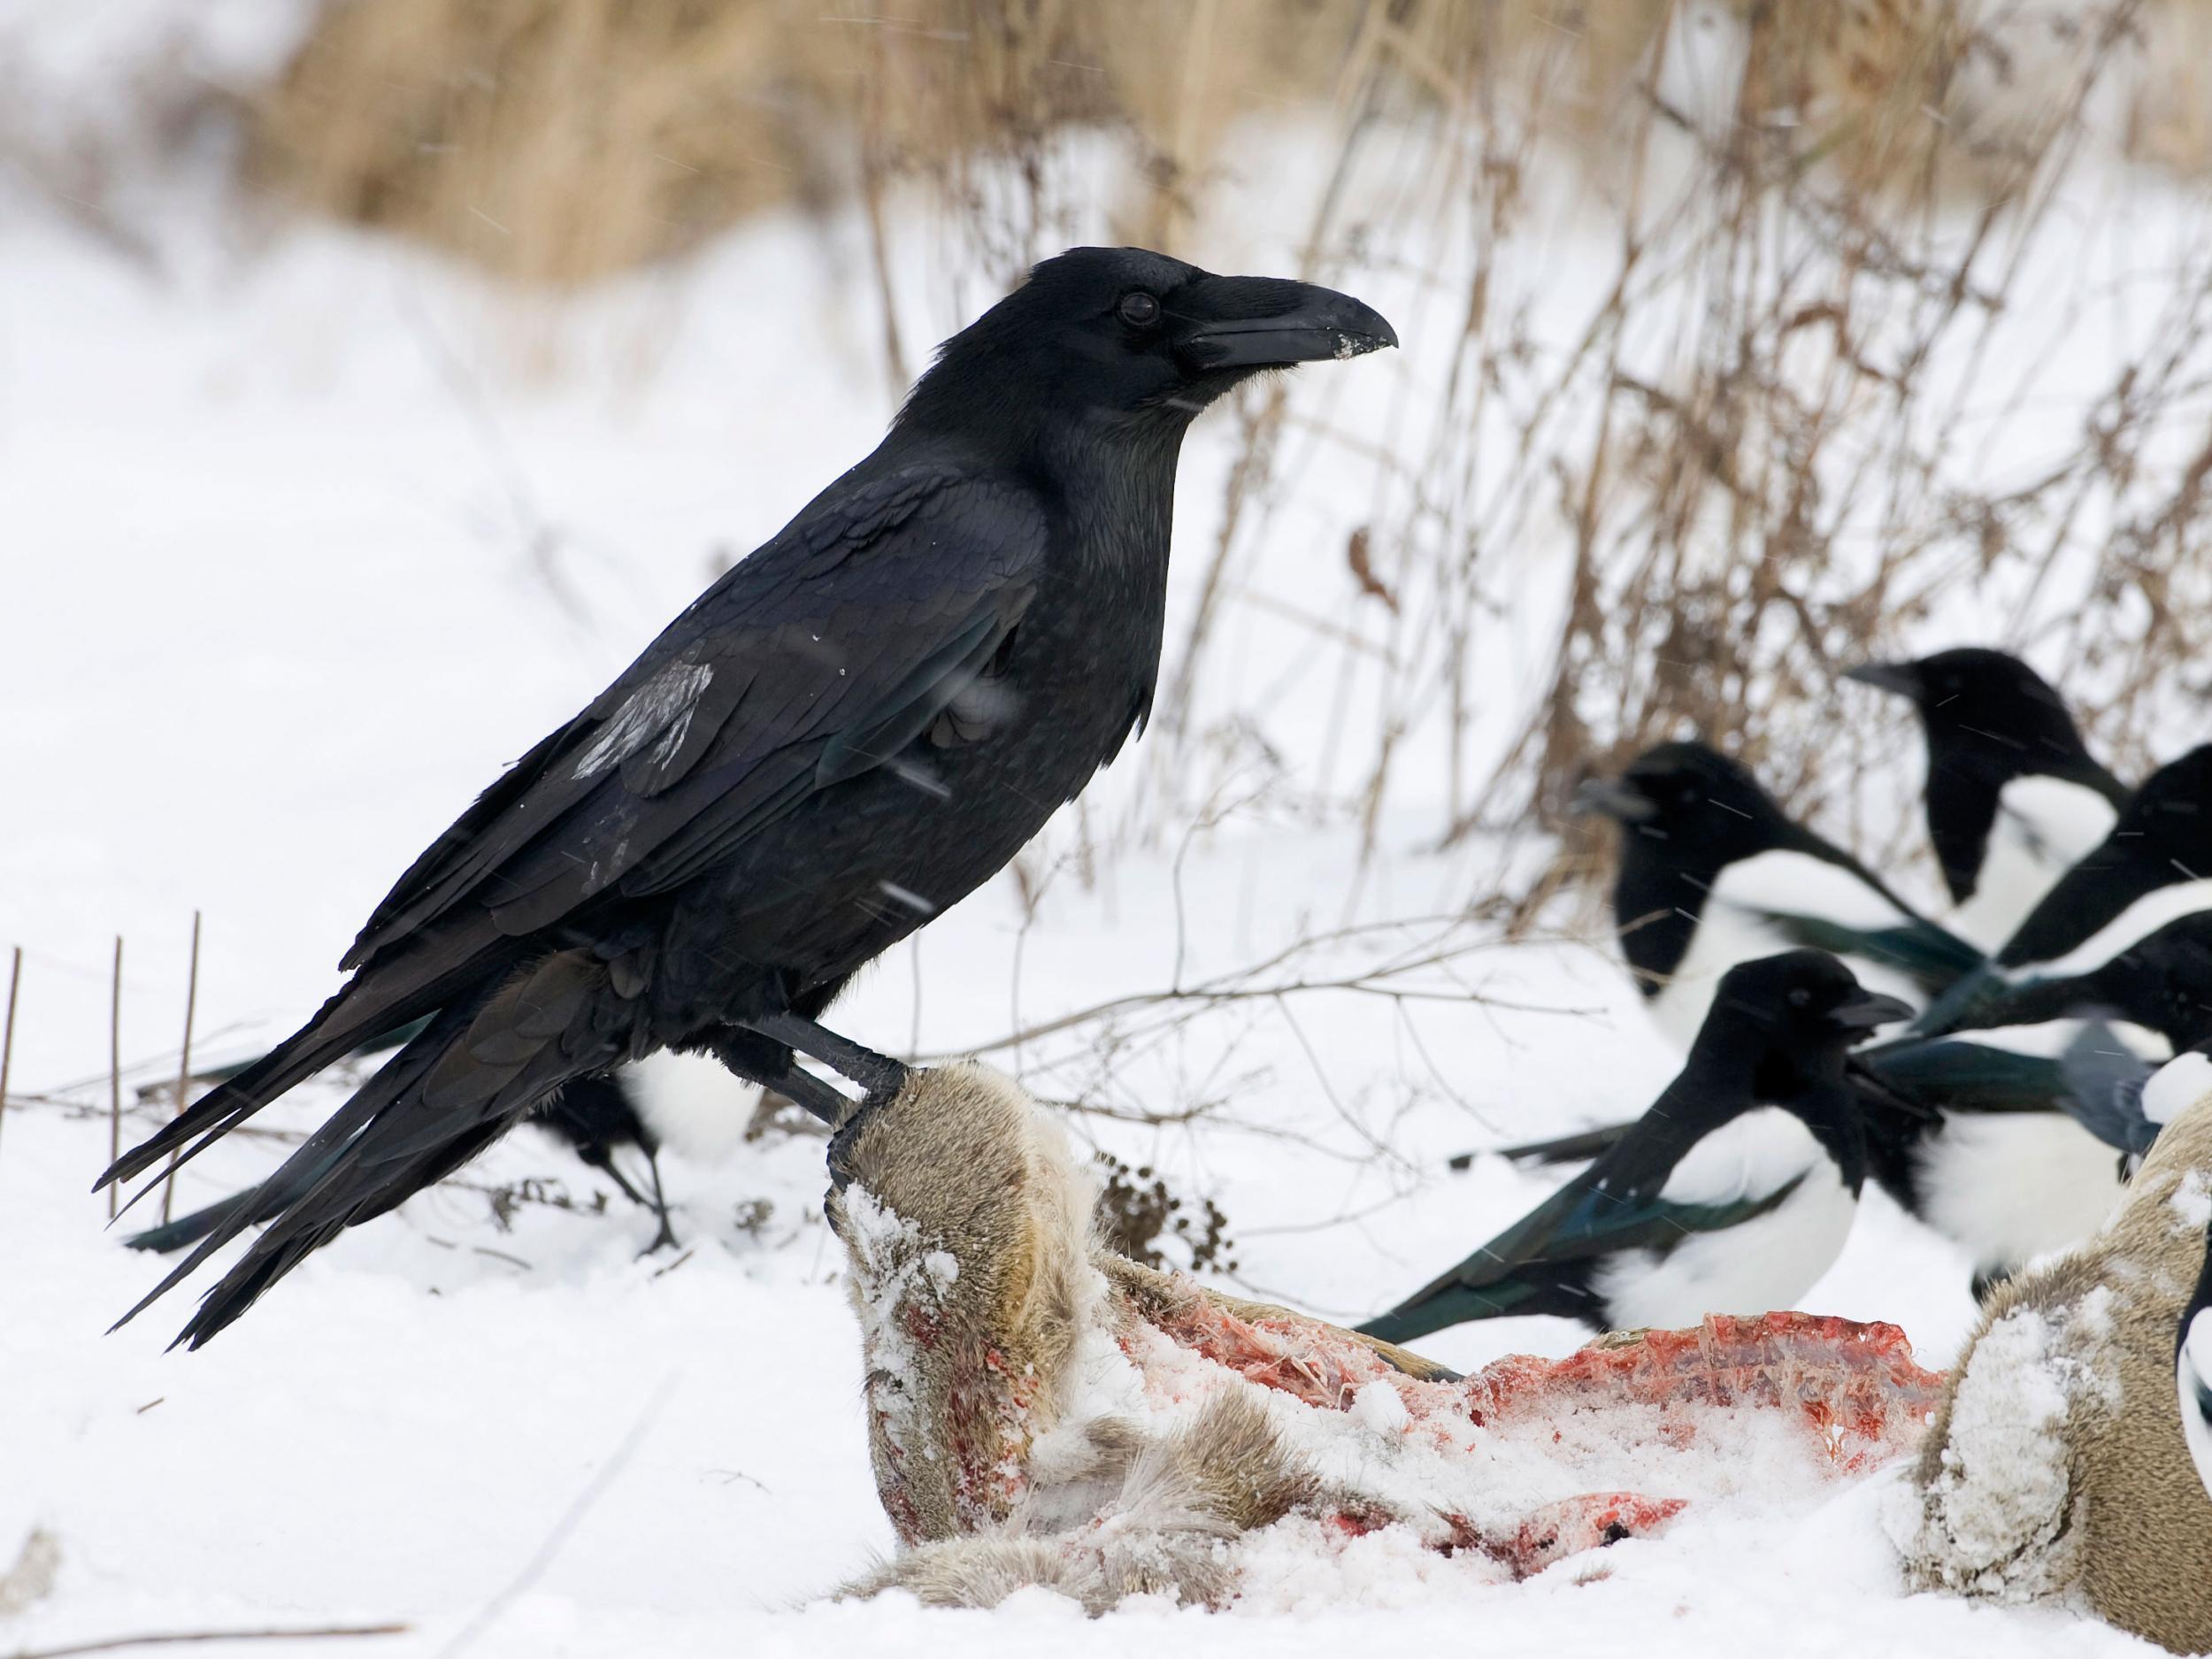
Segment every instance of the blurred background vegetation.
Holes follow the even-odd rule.
[[[891,386],[917,373],[927,343],[895,302],[892,273],[922,243],[983,298],[1087,227],[1205,260],[1239,245],[1221,204],[1256,173],[1295,178],[1304,216],[1270,233],[1310,273],[1417,294],[1421,361],[1385,414],[1326,434],[1367,468],[1360,527],[1331,557],[1348,597],[1294,619],[1364,733],[1325,790],[1371,826],[1408,779],[1438,841],[1549,819],[1575,779],[1653,741],[1696,730],[1738,751],[1807,810],[1839,811],[1845,769],[1895,728],[1831,718],[1836,672],[1870,655],[1971,637],[2024,649],[2074,689],[2101,742],[2132,764],[2201,714],[2212,595],[2205,483],[2212,465],[2206,294],[2212,282],[2212,4],[2185,0],[334,0],[311,7],[281,63],[247,85],[150,76],[132,117],[56,141],[0,127],[0,151],[120,245],[134,231],[107,187],[129,146],[173,148],[219,128],[247,199],[411,240],[533,291],[574,291],[680,259],[756,215],[861,215],[881,296],[871,328]],[[1217,790],[1248,711],[1213,664],[1225,613],[1249,598],[1294,434],[1278,386],[1244,401],[1215,541],[1179,548],[1195,590],[1171,640],[1162,734],[1148,753],[1149,822],[1186,823]],[[1479,664],[1500,627],[1542,646],[1507,731]],[[2091,261],[2116,214],[2134,216],[2120,252]],[[1838,823],[1863,843],[1894,826]]]

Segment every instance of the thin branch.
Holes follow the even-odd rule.
[[[196,988],[202,924],[201,912],[196,909],[193,918],[187,1002],[179,1071],[173,1102],[173,1115],[181,1116],[185,1110],[191,1075],[191,1043],[196,1002]],[[180,1156],[180,1149],[172,1151],[164,1181],[161,1210],[161,1224],[165,1225],[171,1221],[175,1177]]]
[[[121,1113],[120,1010],[124,941],[119,933],[115,939],[111,982],[110,1048],[110,1125],[109,1145],[111,1168],[120,1156]],[[117,1218],[120,1184],[111,1183],[106,1193],[109,1221]]]
[[[4,1029],[0,1031],[0,1124],[4,1124],[7,1102],[7,1084],[12,1059],[22,960],[22,949],[19,946],[13,948]]]
[[[412,1626],[400,1622],[359,1626],[274,1627],[226,1631],[203,1631],[155,1633],[107,1639],[54,1647],[17,1650],[4,1659],[70,1659],[75,1655],[111,1652],[145,1647],[265,1640],[298,1640],[387,1636],[409,1633]]]
[[[608,1461],[595,1473],[515,1578],[497,1593],[440,1653],[439,1659],[456,1659],[495,1623],[509,1606],[537,1581],[580,1524],[637,1451],[649,1430],[672,1396],[677,1379],[672,1371],[662,1383]]]

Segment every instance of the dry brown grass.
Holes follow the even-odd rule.
[[[1310,111],[1366,89],[1371,68],[1386,66],[1396,102],[1455,103],[1477,64],[1566,28],[1581,42],[1583,110],[1602,111],[1668,12],[1658,0],[1584,7],[1547,0],[1371,4],[1370,0],[922,0],[828,7],[807,0],[336,0],[256,116],[257,178],[338,218],[397,229],[529,281],[579,282],[679,251],[757,208],[924,182],[1000,270],[1017,270],[1057,234],[1043,153],[1070,127],[1102,130],[1120,146],[1116,230],[1133,241],[1172,244],[1187,228],[1226,129],[1244,117]],[[1010,195],[999,180],[1008,163],[1019,187]]]
[[[1189,238],[1237,122],[1282,115],[1336,138],[1312,195],[1305,266],[1468,271],[1442,385],[1402,410],[1349,573],[1384,621],[1316,635],[1379,711],[1373,769],[1352,794],[1371,825],[1416,757],[1448,780],[1448,838],[1543,812],[1577,776],[1656,739],[1695,729],[1745,756],[1782,792],[1806,803],[1881,718],[1866,706],[1839,725],[1833,677],[1967,588],[2009,595],[1982,636],[2061,656],[2101,690],[2091,722],[2125,760],[2140,762],[2148,720],[2212,638],[2212,579],[2203,568],[2212,454],[2181,430],[2206,392],[2211,245],[2173,245],[2159,326],[2075,411],[2076,440],[2037,477],[1983,485],[1951,464],[1972,419],[2032,395],[2018,357],[2060,346],[2006,334],[2022,273],[2070,232],[2056,203],[2116,104],[2125,153],[2194,176],[2212,163],[2212,117],[2200,66],[2212,23],[2206,0],[905,0],[833,8],[784,0],[340,0],[259,112],[257,168],[330,212],[416,234],[524,279],[569,284],[680,250],[763,205],[859,200],[875,237],[887,363],[900,380],[918,365],[887,296],[896,236],[923,223],[986,281],[1001,283],[1095,219],[1098,171],[1064,165],[1071,133],[1105,143],[1115,232],[1171,248]],[[1203,603],[1171,657],[1160,764],[1171,820],[1215,792],[1244,711],[1210,708],[1202,693],[1216,627],[1269,537],[1288,406],[1276,388],[1240,407],[1243,442],[1217,546],[1197,549]],[[1477,741],[1485,643],[1518,601],[1513,549],[1556,549],[1571,586],[1543,695],[1502,765]],[[1556,228],[1545,211],[1565,181],[1613,226],[1608,280],[1563,352],[1504,296],[1497,273]],[[1735,32],[1735,68],[1694,108],[1666,69],[1670,47],[1692,30]]]

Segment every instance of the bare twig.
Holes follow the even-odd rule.
[[[12,1059],[22,959],[22,949],[19,946],[12,949],[12,962],[4,1029],[0,1029],[0,1124],[4,1124],[7,1104],[7,1085]]]
[[[200,911],[196,910],[193,916],[187,1002],[179,1068],[173,1105],[174,1115],[180,1116],[185,1111],[191,1074],[191,1044],[196,1010],[202,919]],[[171,1153],[164,1180],[160,1220],[164,1225],[171,1220],[175,1177],[181,1153],[181,1148]]]
[[[72,1659],[75,1655],[105,1653],[147,1647],[265,1640],[299,1640],[388,1636],[408,1633],[412,1626],[399,1623],[352,1626],[278,1627],[153,1633],[107,1639],[54,1647],[15,1650],[4,1659]]]
[[[487,1602],[473,1618],[440,1651],[439,1659],[455,1659],[495,1623],[507,1608],[538,1579],[585,1517],[638,1450],[649,1429],[672,1397],[678,1378],[672,1372],[659,1386],[614,1452],[580,1492],[519,1573]]]
[[[111,1167],[119,1158],[121,1126],[121,1071],[119,1036],[124,941],[119,933],[115,939],[111,982],[110,1046],[110,1122],[109,1146]],[[106,1193],[109,1220],[117,1218],[120,1183],[111,1183]]]

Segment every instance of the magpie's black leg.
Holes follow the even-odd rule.
[[[610,1151],[602,1147],[595,1155],[586,1156],[584,1161],[602,1172],[615,1185],[622,1194],[638,1208],[653,1208],[651,1202],[615,1166]]]
[[[742,1022],[753,1031],[818,1060],[872,1094],[895,1094],[905,1086],[910,1070],[903,1064],[858,1044],[797,1013],[787,1011],[759,1017]]]
[[[743,1027],[719,1034],[709,1046],[726,1068],[741,1079],[786,1096],[826,1125],[835,1127],[853,1102],[831,1085],[800,1068],[788,1047],[768,1040],[752,1029]]]
[[[663,1248],[677,1248],[680,1241],[673,1231],[658,1167],[657,1153],[651,1147],[644,1147],[644,1151],[651,1180],[652,1194],[650,1207],[658,1218],[659,1227],[655,1238],[641,1255],[652,1255]]]

